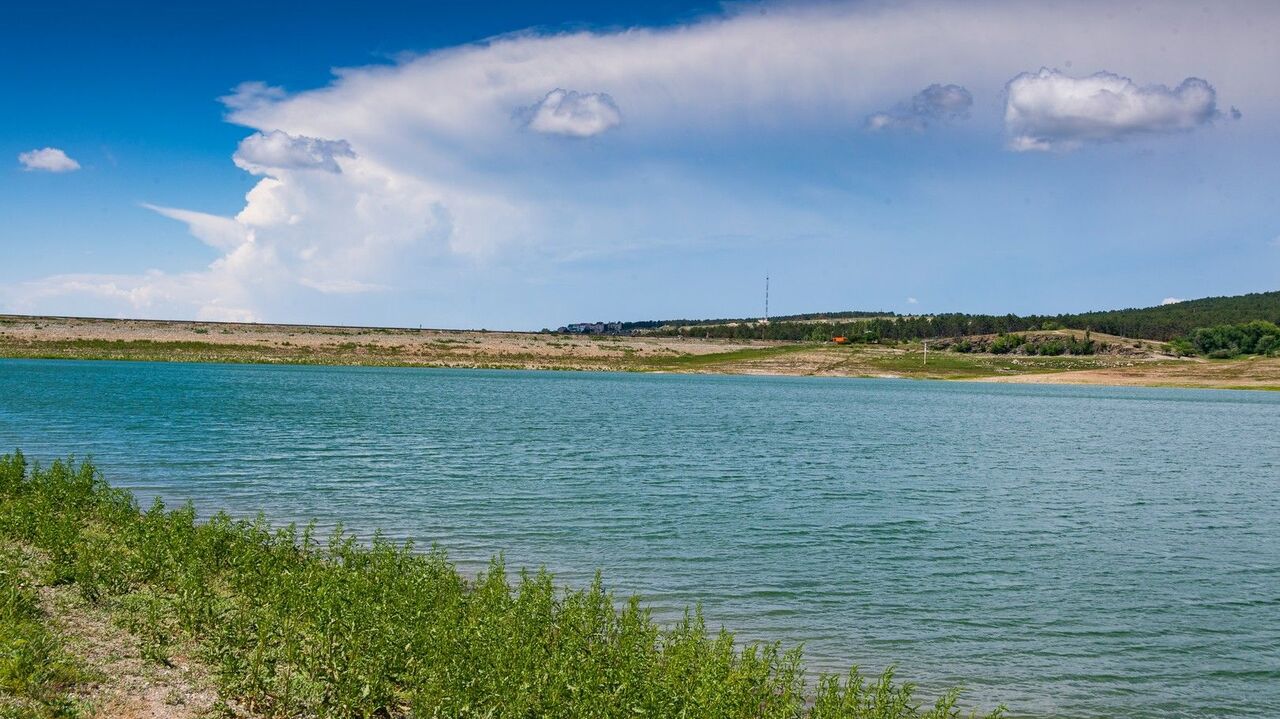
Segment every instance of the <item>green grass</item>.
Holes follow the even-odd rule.
[[[797,352],[814,349],[812,344],[790,344],[757,348],[747,348],[725,352],[646,358],[639,360],[652,369],[675,371],[687,371],[701,369],[713,369],[721,365],[770,358]]]
[[[889,672],[868,683],[856,671],[807,684],[799,650],[783,651],[778,644],[737,645],[731,633],[708,631],[698,610],[673,627],[660,627],[635,599],[619,603],[598,579],[587,589],[558,589],[545,571],[510,577],[499,558],[477,579],[462,577],[439,548],[422,553],[375,538],[364,545],[339,530],[322,543],[307,529],[269,527],[264,521],[235,521],[222,514],[200,523],[190,505],[170,512],[158,504],[143,512],[128,492],[108,486],[91,464],[69,461],[31,468],[19,452],[0,459],[0,537],[40,549],[51,581],[74,585],[85,598],[124,615],[154,661],[164,662],[174,642],[194,643],[222,693],[265,717],[730,717],[903,719],[957,717],[955,691],[919,709],[910,684],[895,685]]]
[[[66,650],[58,634],[49,627],[29,574],[24,556],[15,547],[0,547],[0,717],[6,719],[22,717],[33,719],[78,716],[79,703],[72,692],[75,687],[87,681],[90,677]]]
[[[889,372],[927,376],[934,375],[955,378],[986,377],[1001,374],[1058,372],[1107,366],[1105,362],[1090,357],[1070,356],[1018,356],[976,355],[941,351],[929,353],[927,366],[922,351],[914,349],[898,353],[869,356],[866,361],[877,368]]]
[[[308,348],[292,347],[288,349],[261,345],[229,345],[196,341],[110,340],[98,339],[76,339],[72,340],[46,340],[32,341],[10,340],[0,343],[0,356],[9,358],[105,360],[222,362],[228,363],[305,362],[310,352]]]

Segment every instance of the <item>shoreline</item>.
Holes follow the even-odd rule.
[[[707,625],[700,609],[686,608],[681,621],[660,624],[637,596],[615,596],[598,573],[586,587],[559,586],[548,571],[511,571],[499,553],[478,576],[466,578],[438,545],[425,552],[378,538],[362,542],[339,528],[322,541],[307,527],[234,519],[222,514],[199,520],[193,506],[144,510],[133,493],[109,485],[89,461],[57,460],[43,468],[17,451],[0,457],[0,506],[11,519],[0,528],[0,588],[12,599],[0,610],[0,629],[39,640],[14,643],[24,692],[12,696],[0,691],[0,709],[56,717],[60,706],[105,713],[190,719],[220,710],[231,716],[352,715],[396,717],[473,715],[553,715],[720,716],[724,707],[750,708],[730,714],[806,717],[864,717],[870,705],[882,719],[930,719],[957,716],[960,688],[941,689],[932,710],[916,708],[914,683],[895,683],[892,666],[879,674],[813,672],[803,662],[802,647],[743,638]],[[1001,708],[971,715],[998,719]]]
[[[1112,337],[1114,344],[1125,343],[1127,353],[1048,357],[931,351],[926,364],[921,343],[844,345],[758,340],[727,340],[684,337],[585,335],[476,330],[456,330],[261,324],[0,315],[0,359],[63,359],[294,365],[640,372],[655,373],[925,379],[1012,383],[1280,391],[1280,358],[1252,358],[1228,360],[1181,359],[1158,353],[1150,344]]]

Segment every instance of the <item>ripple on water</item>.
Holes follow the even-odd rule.
[[[91,453],[114,482],[173,501],[194,500],[200,509],[335,526],[446,547],[463,571],[482,571],[492,553],[505,552],[509,568],[546,566],[565,582],[587,582],[598,567],[619,593],[640,593],[659,617],[671,619],[699,601],[712,625],[725,624],[745,638],[804,642],[810,667],[840,671],[853,662],[874,670],[891,663],[927,690],[965,683],[975,704],[1007,703],[1018,714],[1088,717],[1270,717],[1280,702],[1280,448],[1280,396],[1260,393],[773,378],[0,361],[0,444],[22,447],[35,457]]]

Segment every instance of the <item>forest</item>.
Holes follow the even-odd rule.
[[[718,338],[827,341],[841,335],[855,342],[898,341],[1060,329],[1079,329],[1140,339],[1163,341],[1184,340],[1179,346],[1203,355],[1241,348],[1236,354],[1257,353],[1259,341],[1267,348],[1262,354],[1274,348],[1261,338],[1272,336],[1264,329],[1239,329],[1259,321],[1274,327],[1280,320],[1280,291],[1228,297],[1204,298],[1151,307],[1056,315],[991,315],[956,313],[916,316],[893,315],[830,320],[823,322],[776,319],[767,324],[753,323],[686,325],[665,324],[644,333]]]

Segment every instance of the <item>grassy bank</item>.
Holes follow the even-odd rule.
[[[75,716],[81,706],[73,690],[92,678],[67,648],[63,639],[50,625],[37,591],[38,580],[32,577],[26,555],[10,546],[0,546],[0,717],[17,719],[21,717],[33,719]]]
[[[115,613],[140,637],[151,660],[165,664],[176,646],[194,646],[210,669],[220,695],[259,717],[785,717],[888,719],[958,717],[954,691],[924,709],[917,708],[910,685],[894,685],[888,673],[868,682],[855,671],[808,684],[799,653],[771,644],[736,647],[732,634],[709,632],[696,611],[675,627],[659,627],[635,599],[619,605],[598,580],[585,590],[558,590],[547,573],[522,573],[512,582],[499,559],[476,580],[462,577],[439,549],[421,553],[377,539],[366,546],[339,532],[320,543],[309,530],[232,520],[222,514],[200,523],[191,507],[141,510],[130,493],[108,486],[90,463],[60,462],[39,469],[16,453],[0,459],[0,542],[42,555],[42,582],[73,586],[84,598]],[[6,633],[0,636],[2,657],[15,656],[17,644]]]

